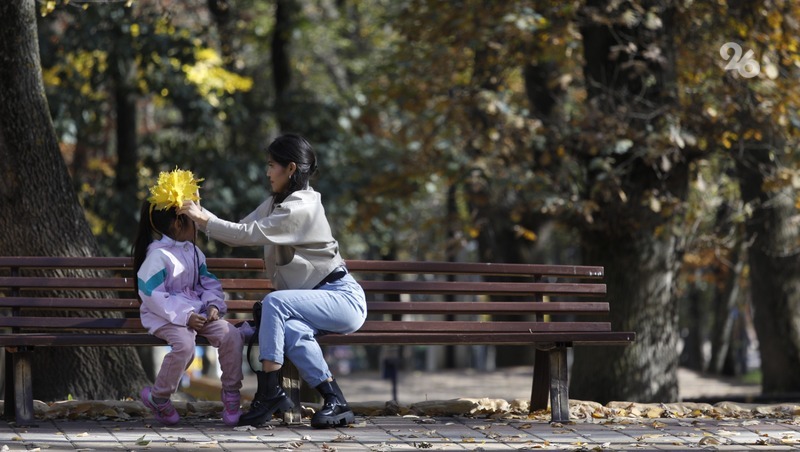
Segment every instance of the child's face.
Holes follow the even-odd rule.
[[[196,237],[197,231],[196,224],[189,217],[185,215],[181,215],[182,220],[176,220],[174,224],[175,230],[175,235],[174,239],[177,241],[193,241]]]

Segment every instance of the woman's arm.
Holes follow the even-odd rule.
[[[186,215],[190,218],[203,230],[205,230],[208,222],[211,217],[211,213],[205,209],[204,209],[197,203],[193,201],[187,200],[179,210],[178,213],[181,214]]]
[[[329,226],[318,198],[303,198],[293,195],[291,202],[284,202],[272,208],[271,200],[266,201],[240,223],[223,220],[187,201],[181,211],[197,221],[209,238],[223,242],[231,246],[276,245],[293,245],[298,243],[327,242],[332,240]]]

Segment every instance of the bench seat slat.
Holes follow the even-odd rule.
[[[399,322],[393,321],[367,320],[359,331],[364,333],[383,332],[403,332],[407,333],[424,332],[443,332],[454,333],[479,331],[484,332],[532,332],[555,331],[610,331],[611,327],[609,322],[521,322],[505,321],[501,322],[469,321],[407,321]],[[0,327],[7,327],[37,329],[82,330],[122,330],[139,331],[143,329],[140,319],[136,318],[100,318],[78,317],[0,317]],[[240,323],[242,319],[232,319],[232,323]]]
[[[331,335],[319,337],[319,343],[327,345],[424,345],[486,344],[527,345],[534,343],[554,343],[559,342],[584,345],[596,344],[601,345],[617,345],[630,344],[635,338],[635,334],[631,332],[572,332],[492,333],[477,332],[447,333],[430,333],[409,335],[402,333],[355,333],[348,335]]]
[[[358,331],[363,333],[396,332],[413,333],[436,332],[448,333],[477,332],[496,332],[500,333],[513,332],[579,331],[611,331],[610,322],[507,322],[495,321],[491,322],[475,321],[388,321],[368,320]]]
[[[319,342],[324,345],[438,345],[481,344],[528,345],[538,343],[567,343],[577,345],[626,345],[635,340],[635,332],[545,332],[523,333],[485,333],[481,332],[452,334],[430,333],[415,335],[400,333],[357,333],[347,335],[332,334],[319,337]],[[77,333],[73,334],[45,333],[22,333],[18,334],[0,334],[0,346],[10,347],[21,346],[119,346],[164,345],[164,341],[145,333],[111,334],[97,334]],[[198,343],[202,345],[208,344],[203,337],[198,337]]]

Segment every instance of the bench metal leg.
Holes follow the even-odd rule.
[[[4,356],[5,360],[4,375],[5,375],[4,386],[4,409],[3,418],[7,420],[13,420],[15,416],[15,399],[14,395],[15,385],[14,375],[13,354],[10,350],[5,350]]]
[[[569,406],[568,383],[567,356],[567,347],[562,344],[558,344],[554,349],[549,352],[550,358],[550,385],[551,407],[551,422],[569,422]]]
[[[6,350],[6,367],[5,372],[6,376],[5,389],[4,414],[6,418],[14,418],[17,426],[25,426],[29,427],[36,426],[33,404],[31,360],[32,351],[28,349],[18,349],[14,351]]]
[[[286,360],[281,370],[282,374],[282,385],[284,390],[287,394],[294,404],[294,408],[289,412],[283,413],[283,422],[287,424],[298,424],[302,422],[301,389],[301,380],[297,368],[290,361]]]
[[[548,351],[538,349],[535,351],[534,362],[531,401],[529,408],[529,413],[536,411],[547,409],[550,383],[550,359]]]

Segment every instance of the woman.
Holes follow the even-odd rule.
[[[316,428],[353,424],[354,416],[327,365],[315,336],[320,333],[352,333],[359,329],[366,318],[366,304],[363,289],[347,271],[323,209],[321,195],[309,186],[309,180],[316,170],[316,157],[310,144],[302,136],[287,134],[277,138],[269,145],[267,174],[273,195],[239,223],[222,220],[193,201],[185,202],[180,212],[192,218],[209,237],[232,246],[263,245],[265,266],[276,290],[264,297],[259,332],[261,371],[257,371],[258,388],[250,410],[241,416],[240,425],[259,425],[270,419],[275,411],[287,411],[294,406],[279,384],[279,372],[286,356],[295,364],[304,380],[319,391],[325,404],[312,418],[311,425]]]

